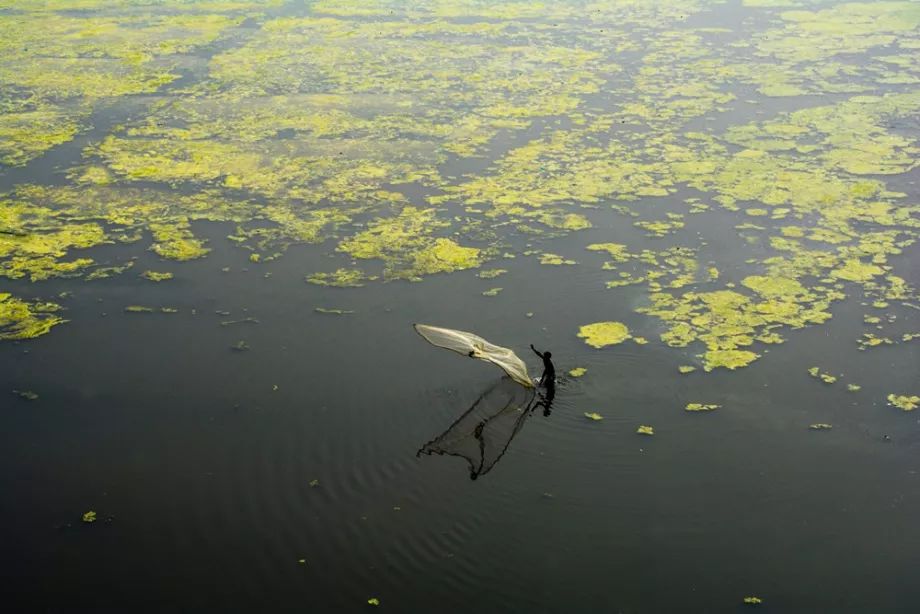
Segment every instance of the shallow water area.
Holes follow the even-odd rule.
[[[910,612],[915,610],[920,468],[918,285],[920,86],[920,15],[916,3],[789,0],[611,2],[193,1],[0,0],[0,477],[4,534],[3,594],[13,611],[127,610],[505,612],[735,612],[752,606],[767,612]],[[517,352],[537,378],[543,365],[527,346],[552,351],[558,377],[553,401],[529,396],[480,429],[460,418],[504,389],[499,368],[427,345],[411,328],[418,322],[470,331]],[[417,453],[434,440],[447,449],[457,437],[488,461],[475,480],[463,458]]]

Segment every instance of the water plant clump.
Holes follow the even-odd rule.
[[[59,314],[62,306],[49,302],[29,302],[15,297],[8,293],[0,292],[0,340],[17,340],[32,339],[48,333],[55,326],[65,322]]]

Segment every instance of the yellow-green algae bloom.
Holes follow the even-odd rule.
[[[839,301],[862,294],[878,309],[917,303],[916,291],[893,271],[915,245],[920,222],[916,197],[889,188],[890,179],[917,170],[917,143],[896,126],[920,112],[920,76],[914,56],[920,45],[917,8],[910,2],[848,3],[822,7],[800,0],[746,0],[740,35],[728,41],[721,29],[692,26],[687,19],[714,6],[697,0],[594,3],[590,11],[571,3],[448,1],[320,0],[304,16],[282,16],[271,10],[278,2],[229,1],[177,2],[167,13],[137,0],[0,0],[0,166],[45,163],[41,156],[89,129],[95,110],[143,93],[146,107],[89,144],[59,186],[16,185],[0,197],[0,277],[40,282],[55,277],[103,278],[118,275],[131,266],[96,262],[95,246],[139,242],[163,259],[182,261],[208,257],[212,247],[198,236],[201,223],[230,224],[229,239],[257,263],[280,257],[291,244],[329,242],[337,260],[326,271],[303,271],[312,284],[353,288],[376,280],[409,280],[476,268],[500,256],[514,257],[509,241],[524,236],[544,264],[575,264],[556,253],[552,240],[593,228],[595,211],[604,209],[623,217],[622,232],[590,245],[610,292],[643,292],[638,311],[659,326],[666,346],[696,348],[704,370],[746,367],[800,328],[827,323]],[[706,237],[690,230],[687,214],[703,229],[716,216],[729,218],[748,257],[739,270],[704,258]],[[755,103],[766,97],[793,98],[790,112],[772,112],[722,128],[711,121],[736,108],[739,88],[756,90]],[[455,159],[487,160],[479,172],[447,176]],[[893,344],[898,337],[866,336],[860,348]],[[645,232],[672,247],[646,248]],[[591,101],[600,94],[617,102],[604,108]],[[627,53],[637,56],[628,71],[618,64]],[[201,77],[175,85],[188,70]],[[202,57],[198,51],[216,43],[214,55]]]
[[[685,407],[685,411],[698,412],[705,412],[712,411],[721,407],[721,405],[715,404],[688,403]]]
[[[147,270],[143,272],[140,276],[151,281],[158,282],[169,280],[173,278],[173,274],[169,272],[159,272]]]
[[[599,322],[597,323],[581,326],[578,335],[579,337],[584,339],[587,344],[596,348],[601,348],[610,345],[618,344],[632,337],[627,327],[623,324],[619,322]]]
[[[56,314],[62,308],[54,303],[28,302],[17,298],[8,293],[0,292],[0,340],[12,340],[31,339],[47,333],[55,326],[66,321]]]
[[[906,395],[901,395],[889,394],[887,397],[888,404],[899,408],[905,411],[911,411],[920,406],[920,396],[914,395],[910,396]]]
[[[820,371],[819,367],[812,367],[807,370],[812,377],[821,379],[824,383],[831,384],[837,381],[837,377]]]

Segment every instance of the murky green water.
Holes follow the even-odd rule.
[[[13,611],[358,611],[375,608],[401,612],[723,612],[756,608],[774,612],[908,612],[915,611],[920,469],[918,311],[920,5],[913,2],[814,2],[809,0],[536,2],[349,2],[0,0],[0,420],[4,598]],[[499,369],[429,346],[412,331],[415,321],[468,330],[516,350],[540,376],[528,344],[552,351],[560,377],[552,407],[502,416],[487,433],[489,470],[473,481],[464,459],[416,454],[477,403],[503,393]]]

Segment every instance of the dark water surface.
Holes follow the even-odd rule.
[[[746,369],[678,374],[678,365],[695,364],[700,347],[672,348],[658,342],[662,323],[633,311],[647,298],[642,286],[606,290],[603,254],[584,251],[586,243],[616,241],[659,249],[680,243],[670,238],[648,239],[624,216],[600,207],[585,211],[594,228],[543,244],[544,249],[579,261],[580,266],[542,266],[530,257],[502,261],[510,273],[494,280],[477,278],[475,270],[345,289],[306,285],[304,273],[328,269],[333,244],[293,246],[278,260],[256,266],[227,240],[233,225],[203,223],[193,226],[213,250],[206,258],[184,263],[163,262],[141,244],[87,249],[96,260],[138,258],[133,270],[173,271],[175,279],[156,285],[130,274],[97,281],[4,282],[3,289],[25,297],[71,292],[63,326],[36,340],[0,343],[0,510],[3,603],[5,611],[366,611],[368,598],[378,597],[384,612],[736,612],[748,594],[764,598],[763,612],[916,612],[920,598],[920,412],[906,413],[885,404],[886,394],[916,394],[920,356],[916,342],[856,352],[864,312],[859,295],[834,304],[827,324],[792,332]],[[528,344],[552,350],[560,377],[551,414],[532,413],[492,471],[473,482],[460,458],[415,456],[418,449],[449,426],[502,375],[496,368],[429,346],[412,331],[415,321],[469,330],[514,349],[540,374]],[[703,221],[688,216],[683,232],[707,241],[699,260],[717,259],[723,278],[737,282],[749,273],[742,262],[758,249],[737,236],[739,217],[718,211]],[[80,157],[80,146],[70,144],[0,178],[4,190],[22,181],[60,182],[58,169]],[[651,342],[592,349],[575,336],[578,324],[618,319]],[[916,249],[889,260],[910,283],[920,283]],[[916,171],[889,184],[917,200]],[[832,387],[807,375],[813,365],[845,378]],[[125,313],[130,304],[173,307],[179,313]],[[715,412],[685,412],[686,403],[720,403]],[[41,396],[30,402],[7,392],[32,389]],[[636,435],[638,425],[654,425],[655,437]],[[476,161],[466,160],[456,172],[478,172]],[[354,310],[344,315],[318,313],[316,307]],[[564,375],[575,366],[589,369],[582,379]],[[87,509],[98,512],[97,523],[80,522]],[[495,285],[504,288],[495,298],[480,295]],[[671,203],[663,198],[655,212],[660,219]],[[899,316],[916,328],[916,310]],[[813,423],[832,423],[833,430],[810,430]],[[599,412],[603,421],[586,420],[584,412]]]
[[[593,317],[596,311],[629,313],[586,269],[528,266],[507,275],[505,292],[494,298],[478,297],[484,282],[470,273],[349,290],[318,289],[302,283],[300,273],[317,250],[298,248],[270,267],[272,278],[246,271],[241,253],[220,249],[208,259],[176,267],[177,282],[164,288],[119,279],[65,285],[76,294],[68,325],[34,342],[0,346],[1,387],[39,390],[40,400],[4,402],[2,479],[6,598],[20,607],[183,610],[359,610],[371,595],[396,611],[727,611],[747,593],[769,594],[776,611],[910,611],[918,589],[912,579],[918,561],[916,521],[920,507],[917,423],[865,399],[883,396],[885,380],[911,381],[918,355],[907,345],[889,349],[883,361],[866,352],[840,359],[850,338],[836,334],[860,313],[840,310],[829,325],[795,334],[781,356],[768,356],[740,373],[675,374],[682,358],[670,349],[620,347],[588,352],[570,332],[570,322]],[[592,376],[560,383],[551,417],[533,414],[493,472],[472,483],[459,459],[414,457],[416,449],[449,425],[498,375],[498,370],[425,345],[410,329],[411,321],[450,323],[523,350],[527,341],[553,350],[559,370],[585,365]],[[865,396],[828,389],[805,373],[811,363],[859,375]],[[182,309],[179,314],[125,314],[124,301],[145,302],[154,300]],[[215,309],[258,318],[261,323],[221,326]],[[721,403],[725,408],[707,415],[687,414],[681,406],[693,401]],[[115,519],[110,525],[79,523],[86,508]],[[344,316],[315,313],[314,305],[356,310]],[[637,424],[655,425],[654,438],[636,436]],[[813,422],[832,422],[832,432],[809,431]],[[598,411],[606,420],[586,421],[583,411]],[[236,341],[247,340],[251,351],[230,351]]]

